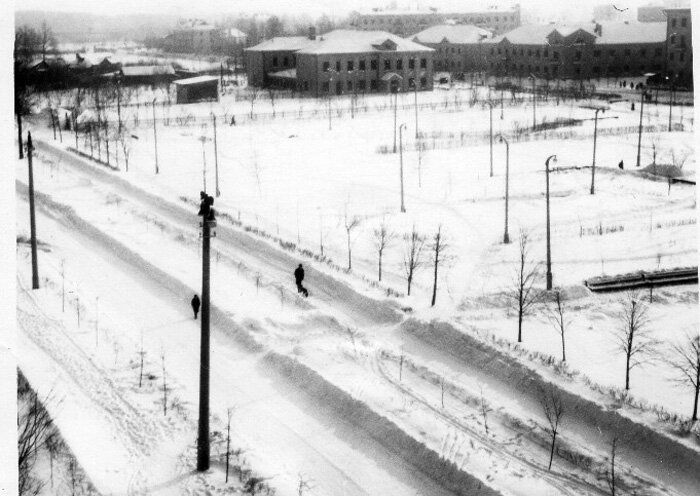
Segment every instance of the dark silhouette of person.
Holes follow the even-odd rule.
[[[230,126],[236,126],[235,116],[232,115],[230,123]]]
[[[214,201],[213,197],[207,195],[205,191],[200,191],[200,207],[198,215],[203,217],[203,220],[214,220],[214,209],[212,208]]]
[[[624,170],[624,162],[625,161],[621,160],[618,165],[619,169]]]
[[[298,267],[295,269],[294,274],[296,284],[298,293],[305,295],[303,296],[308,296],[308,290],[305,289],[302,284],[304,277],[304,270],[301,262]]]
[[[195,294],[192,299],[191,301],[191,305],[194,313],[194,318],[196,321],[200,306],[200,301],[199,297]]]

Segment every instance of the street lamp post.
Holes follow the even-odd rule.
[[[597,126],[598,114],[600,111],[605,112],[605,108],[599,108],[595,110],[594,123],[594,133],[593,150],[592,169],[591,184],[590,193],[591,195],[595,194],[595,174],[596,154],[597,132]]]
[[[490,125],[489,130],[490,130],[489,137],[490,137],[489,142],[490,170],[490,177],[493,177],[493,120],[492,116],[493,104],[490,100],[486,102],[489,107],[489,121]]]
[[[402,136],[402,130],[406,127],[406,123],[402,123],[399,127],[399,138],[400,144],[399,142],[400,158],[400,188],[401,202],[400,210],[403,214],[406,212],[404,200],[404,186],[403,171]]]
[[[553,159],[556,163],[556,155],[551,155],[545,160],[546,172],[546,290],[552,290],[551,254],[551,245],[550,222],[550,211],[549,188],[549,162]]]
[[[418,83],[417,78],[414,78],[413,83],[414,91],[414,95],[415,117],[415,137],[417,141],[419,137],[418,135],[419,131],[418,124],[418,97],[417,99],[418,91],[417,93]]]
[[[643,114],[645,95],[645,90],[642,90],[641,96],[640,115],[638,134],[638,142],[636,164],[636,168],[640,167],[641,153],[641,141],[643,126]]]
[[[536,125],[536,77],[531,72],[530,77],[533,82],[533,95],[532,99],[533,105],[533,131]]]
[[[397,87],[395,91],[393,91],[394,95],[394,127],[393,132],[394,130],[393,137],[393,153],[396,153],[396,143],[397,121],[397,109],[398,101],[397,103],[398,95],[398,89]]]
[[[504,136],[499,134],[499,141],[505,143],[506,147],[506,160],[505,201],[505,219],[504,236],[503,240],[504,244],[510,243],[509,232],[508,228],[509,186],[509,143]]]

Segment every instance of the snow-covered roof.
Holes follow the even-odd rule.
[[[324,54],[347,53],[361,53],[386,51],[409,52],[430,52],[434,50],[417,43],[386,32],[379,31],[335,30],[319,37],[299,51],[300,54]]]
[[[200,76],[189,78],[181,79],[173,81],[173,84],[186,86],[187,85],[194,85],[211,82],[217,82],[219,78],[215,76],[209,76],[203,75],[205,76]]]
[[[448,43],[467,44],[477,43],[493,35],[490,31],[471,25],[449,25],[445,24],[430,27],[408,38],[419,43],[429,43],[436,44],[444,41]]]
[[[302,49],[308,44],[314,42],[314,41],[305,36],[293,36],[291,37],[275,37],[269,40],[264,41],[245,50],[249,51],[294,51]]]
[[[603,22],[599,23],[562,24],[524,25],[485,42],[498,43],[506,39],[512,44],[541,45],[546,44],[550,35],[556,32],[565,37],[581,30],[586,32],[595,37],[595,44],[622,44],[655,43],[665,42],[666,36],[666,23],[662,22],[646,23]],[[596,32],[596,24],[600,27],[600,32]]]
[[[247,37],[245,33],[240,30],[236,28],[228,28],[230,29],[226,30],[226,35],[230,37],[238,38]]]
[[[174,75],[175,71],[171,65],[147,65],[145,66],[126,66],[121,68],[123,76],[140,76],[163,75]]]

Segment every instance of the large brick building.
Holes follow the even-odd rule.
[[[433,49],[385,32],[377,31],[336,30],[317,37],[312,31],[308,37],[277,37],[245,50],[249,84],[254,86],[291,88],[304,93],[317,96],[332,94],[399,91],[413,90],[415,84],[419,90],[431,90],[433,83]]]
[[[385,31],[404,37],[409,37],[429,27],[450,22],[473,25],[486,29],[497,34],[501,34],[516,28],[521,25],[520,5],[516,4],[510,7],[501,8],[497,7],[488,7],[461,12],[448,11],[442,12],[435,9],[421,10],[373,10],[361,13],[357,13],[351,18],[350,25],[355,29],[372,31],[377,30]]]
[[[690,8],[669,8],[664,11],[667,17],[665,46],[667,59],[666,64],[666,72],[671,81],[675,84],[692,88],[693,82],[692,47],[692,22]]]
[[[485,50],[483,44],[484,40],[490,39],[493,35],[490,31],[471,25],[453,24],[455,25],[439,25],[431,27],[409,38],[413,41],[434,49],[434,71],[463,72],[473,72],[485,70],[487,66]]]
[[[543,78],[565,78],[584,79],[606,77],[641,76],[647,72],[663,72],[665,61],[664,49],[666,36],[666,23],[626,23],[592,23],[572,25],[528,25],[484,42],[484,47],[488,46],[489,70],[495,74],[526,77],[531,74]]]

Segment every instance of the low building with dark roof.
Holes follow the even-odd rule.
[[[605,77],[638,77],[650,72],[658,72],[664,70],[664,47],[666,36],[666,23],[624,23],[604,23],[529,25],[521,27],[485,42],[488,51],[489,69],[493,74],[526,77],[532,74],[543,79],[562,78],[586,79]]]
[[[141,65],[137,66],[123,66],[120,71],[122,85],[159,85],[168,84],[177,78],[175,71],[171,65]]]
[[[432,90],[433,49],[388,33],[379,31],[336,30],[318,37],[311,31],[309,37],[294,37],[274,38],[246,50],[249,84],[257,86],[272,86],[288,88],[317,96],[332,94],[399,91],[406,91],[414,89]]]
[[[484,40],[490,39],[493,35],[490,31],[472,25],[454,24],[444,24],[431,27],[409,38],[415,42],[435,50],[434,57],[434,70],[456,73],[482,71],[486,69],[486,61],[483,44]]]

